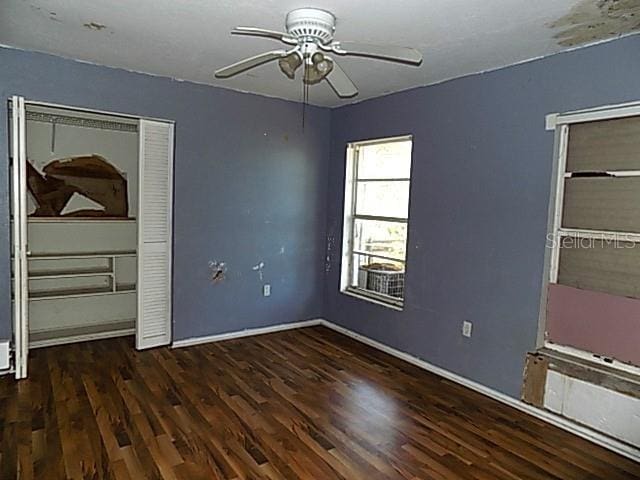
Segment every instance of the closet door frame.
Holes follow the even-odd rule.
[[[12,106],[12,111],[18,105],[18,116],[12,113],[10,118],[12,128],[10,141],[12,156],[14,151],[18,152],[19,162],[14,161],[14,165],[21,166],[22,170],[12,168],[11,173],[12,177],[11,198],[13,212],[19,214],[22,219],[17,228],[14,218],[13,239],[14,269],[18,266],[13,280],[15,301],[19,308],[14,308],[13,317],[13,338],[15,354],[13,360],[13,368],[17,379],[26,378],[29,343],[27,258],[29,254],[27,239],[27,220],[26,149],[26,132],[25,109],[29,106],[49,107],[73,111],[116,116],[140,121],[147,120],[171,125],[170,178],[170,200],[168,213],[170,225],[168,263],[173,266],[173,168],[174,156],[173,145],[174,139],[173,134],[175,122],[171,120],[89,108],[78,106],[31,100],[18,96],[12,96],[8,99]],[[168,343],[171,343],[173,336],[172,306],[173,287],[171,277],[168,287],[170,329],[168,333]],[[136,317],[136,341],[139,334],[139,325],[140,319]],[[136,293],[140,297],[140,287],[136,284]],[[141,220],[138,212],[136,220],[139,224]],[[140,275],[140,263],[138,263],[138,278]],[[14,189],[14,181],[20,188]],[[138,178],[138,188],[142,181]]]

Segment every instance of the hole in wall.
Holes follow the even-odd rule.
[[[209,264],[210,275],[209,276],[211,283],[217,284],[225,280],[227,271],[227,267],[225,262],[219,261],[210,261]]]

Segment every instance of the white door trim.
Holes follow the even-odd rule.
[[[26,378],[27,374],[28,352],[28,293],[27,260],[28,251],[27,238],[26,149],[25,99],[19,96],[13,96],[11,100],[12,142],[11,146],[12,162],[12,202],[13,224],[13,240],[14,290],[13,313],[14,366],[16,379]]]

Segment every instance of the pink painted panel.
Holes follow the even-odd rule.
[[[557,284],[550,284],[548,298],[546,328],[549,341],[561,345],[570,346],[640,366],[640,299],[622,297],[604,293],[584,290]]]

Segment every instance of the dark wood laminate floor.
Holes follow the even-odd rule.
[[[180,349],[163,348],[136,353],[130,339],[104,340],[32,351],[29,379],[18,383],[7,377],[0,380],[0,478],[222,479],[437,479],[580,479],[626,480],[640,477],[640,465],[499,403],[321,327],[316,327]]]

